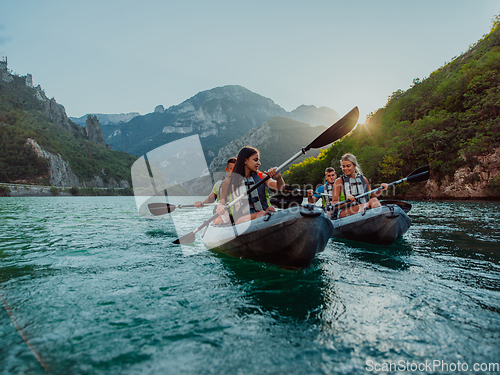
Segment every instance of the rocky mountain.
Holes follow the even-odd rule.
[[[93,114],[89,113],[83,116],[79,117],[69,117],[74,123],[79,125],[85,127],[88,115],[96,116],[101,126],[107,126],[111,125],[116,126],[125,123],[129,121],[135,117],[140,116],[140,113],[136,112],[128,112],[130,113],[112,114],[107,114],[97,113]]]
[[[313,105],[302,105],[297,108],[289,113],[289,114],[286,116],[298,121],[303,122],[312,126],[321,126],[319,125],[327,126],[332,124],[337,121],[340,117],[338,113],[332,109],[328,107],[320,107],[318,108]]]
[[[262,164],[259,170],[264,171],[272,167],[281,165],[287,159],[292,156],[302,148],[307,145],[326,129],[324,126],[311,127],[310,125],[285,117],[273,117],[262,125],[252,130],[244,136],[233,141],[219,151],[217,156],[211,162],[209,168],[212,171],[223,171],[226,166],[227,159],[231,157],[236,157],[240,149],[246,145],[250,145],[259,149]],[[310,156],[317,156],[321,150],[310,150],[306,156],[302,156],[294,162],[299,162]]]
[[[85,129],[90,142],[103,146],[106,146],[101,126],[97,116],[93,115],[88,115],[87,117]]]
[[[31,75],[21,76],[12,73],[7,67],[7,58],[0,62],[0,144],[5,147],[0,147],[0,182],[49,185],[60,187],[92,187],[107,188],[130,187],[130,168],[135,158],[122,152],[115,152],[106,147],[100,124],[96,116],[88,116],[86,128],[81,127],[69,119],[63,106],[53,98],[49,100],[40,86],[33,87]]]
[[[241,86],[231,85],[216,88],[199,93],[178,105],[172,106],[166,109],[160,105],[156,107],[153,113],[135,117],[128,122],[118,126],[107,126],[102,128],[107,142],[116,150],[123,150],[131,154],[139,156],[162,145],[193,134],[199,134],[208,164],[217,155],[220,149],[232,141],[245,135],[252,129],[261,125],[273,117],[278,116],[293,118],[306,123],[317,125],[332,125],[340,116],[334,111],[326,107],[302,106],[291,112],[286,111],[270,99],[257,94]]]

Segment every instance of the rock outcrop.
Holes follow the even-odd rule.
[[[96,144],[99,145],[105,146],[105,141],[101,126],[97,117],[98,116],[92,115],[88,115],[87,118],[85,129],[88,137],[91,142]]]
[[[438,181],[431,179],[426,184],[423,198],[438,199],[481,199],[491,197],[491,193],[488,189],[489,185],[496,179],[500,181],[500,147],[489,154],[485,156],[481,156],[477,157],[477,164],[472,168],[467,166],[457,169],[452,178],[446,177],[442,181]]]
[[[163,105],[159,105],[155,107],[154,112],[154,113],[158,113],[162,114],[166,111],[165,110]]]
[[[70,188],[71,187],[76,186],[80,188],[87,188],[91,187],[98,188],[127,188],[131,186],[124,180],[118,182],[112,179],[108,183],[104,183],[102,179],[98,176],[96,176],[90,181],[81,182],[72,170],[68,162],[62,159],[61,155],[55,155],[43,150],[35,140],[28,138],[26,144],[30,146],[37,155],[46,159],[49,165],[49,172],[48,176],[49,184],[56,187]]]

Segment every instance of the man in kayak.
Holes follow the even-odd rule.
[[[322,199],[322,204],[323,208],[327,210],[327,215],[328,213],[330,217],[333,212],[327,209],[331,204],[333,185],[337,177],[337,175],[334,168],[330,167],[325,169],[325,177],[326,183],[320,186],[314,191],[311,189],[307,190],[308,198],[308,203],[312,204],[316,203],[320,199]],[[321,195],[323,194],[329,194],[327,195]]]
[[[340,177],[334,182],[332,196],[333,204],[348,200],[350,200],[339,213],[337,218],[340,218],[360,212],[366,209],[378,207],[381,205],[377,198],[381,195],[382,191],[387,189],[388,183],[381,183],[382,190],[372,193],[369,197],[365,195],[357,199],[354,197],[371,190],[367,178],[362,175],[361,167],[359,165],[355,156],[351,154],[344,154],[341,159],[341,165],[344,175]]]
[[[227,214],[224,206],[242,194],[247,194],[247,191],[263,179],[267,175],[271,177],[248,195],[248,199],[242,199],[231,207],[229,214],[231,218],[236,224],[261,217],[267,214],[270,210],[274,210],[270,203],[269,195],[266,187],[279,191],[283,190],[285,183],[280,172],[274,167],[263,173],[258,169],[261,164],[259,150],[250,146],[246,146],[239,151],[233,172],[221,185],[219,203],[217,207],[217,213],[222,216],[218,218],[213,222],[219,224],[223,221],[227,221]]]
[[[207,198],[203,201],[198,201],[194,203],[195,208],[196,207],[201,207],[206,204],[212,203],[216,201],[219,201],[220,193],[220,187],[224,179],[222,179],[215,183],[211,192]],[[230,176],[234,168],[235,162],[236,164],[236,157],[232,157],[227,160],[226,168],[225,169],[228,175],[229,176]]]

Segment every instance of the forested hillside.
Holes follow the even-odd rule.
[[[377,110],[365,124],[361,124],[349,135],[316,158],[312,158],[292,167],[287,175],[287,183],[320,183],[323,179],[323,170],[332,164],[340,174],[339,161],[343,153],[350,152],[357,156],[365,174],[373,183],[388,182],[405,176],[418,167],[429,164],[433,181],[452,181],[458,168],[467,174],[460,182],[472,185],[486,178],[487,195],[496,196],[500,194],[500,179],[488,171],[481,161],[488,155],[494,154],[500,143],[500,29],[497,17],[491,32],[470,48],[467,52],[430,74],[428,78],[414,80],[411,88],[406,91],[398,90],[391,95],[385,107]]]
[[[102,146],[91,143],[80,126],[69,121],[69,129],[57,126],[47,112],[39,90],[26,85],[26,77],[22,77],[8,73],[4,69],[3,76],[9,78],[0,80],[0,182],[26,182],[42,184],[48,184],[48,163],[46,159],[39,157],[27,143],[27,139],[33,139],[47,152],[56,155],[60,154],[63,160],[68,162],[72,170],[81,181],[89,181],[97,176],[106,183],[111,179],[118,181],[124,180],[130,182],[130,167],[135,158],[123,152],[116,152]]]

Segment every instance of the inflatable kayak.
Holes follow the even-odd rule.
[[[401,201],[399,205],[382,202],[382,206],[375,208],[339,219],[332,220],[333,228],[332,237],[338,238],[342,238],[374,244],[390,245],[407,231],[411,224],[411,220],[408,216],[405,211],[409,210],[410,205]]]
[[[328,241],[333,228],[332,221],[327,218],[321,209],[313,206],[299,206],[278,211],[248,222],[235,225],[225,224],[217,226],[212,224],[208,225],[201,237],[206,247],[215,251],[234,257],[266,262],[289,268],[305,268],[309,266],[317,253],[323,251]]]

